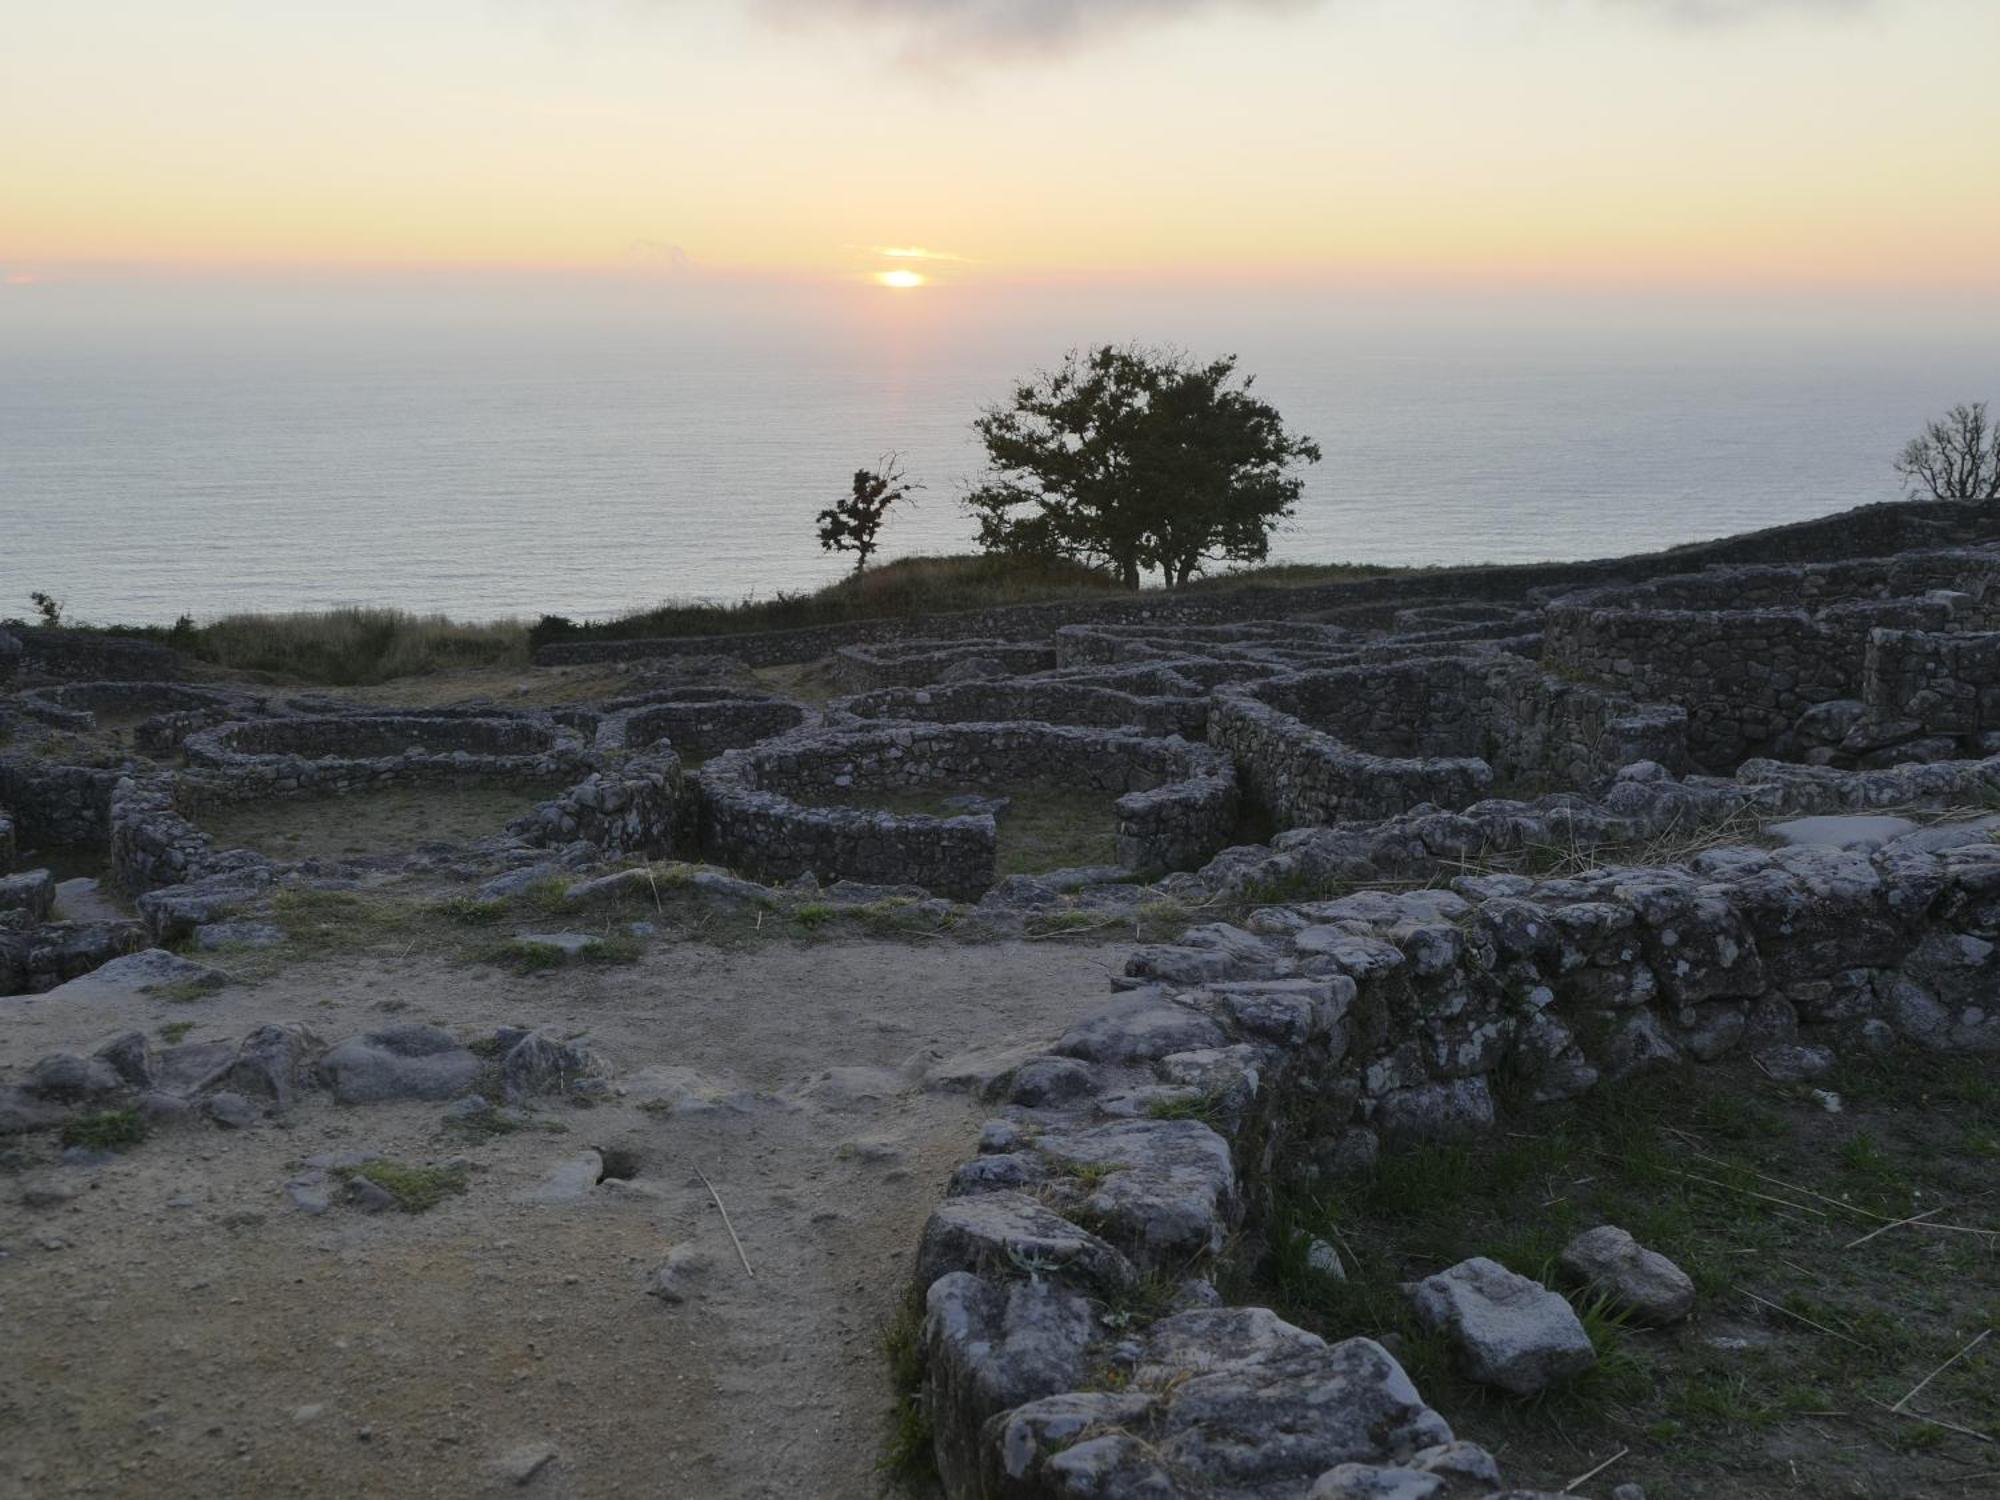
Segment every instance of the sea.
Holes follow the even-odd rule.
[[[820,586],[852,565],[818,548],[813,515],[845,492],[851,472],[894,454],[923,489],[884,529],[883,556],[968,550],[974,531],[959,498],[982,471],[972,418],[1071,347],[1126,340],[1236,356],[1259,392],[1324,449],[1292,522],[1273,539],[1272,561],[1449,564],[1598,557],[1695,540],[1901,497],[1892,459],[1923,420],[1955,402],[2000,395],[2000,317],[1956,315],[1946,300],[1533,294],[1066,287],[967,288],[552,286],[544,282],[235,285],[212,277],[193,286],[148,281],[11,288],[0,302],[0,618],[29,614],[31,590],[57,596],[73,620],[140,623],[352,604],[389,605],[471,619],[558,614],[596,621],[671,599],[734,600]]]

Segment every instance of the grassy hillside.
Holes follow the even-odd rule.
[[[1079,564],[974,554],[907,558],[889,562],[811,592],[781,593],[768,600],[750,599],[727,605],[669,602],[651,610],[594,625],[581,625],[547,616],[530,632],[533,645],[572,639],[620,639],[748,633],[840,624],[867,619],[1067,600],[1116,597],[1125,591],[1109,573]],[[1331,581],[1393,571],[1382,567],[1335,564],[1282,566],[1216,575],[1190,585],[1196,591],[1249,586],[1284,586]]]
[[[980,555],[900,558],[817,589],[725,604],[671,601],[637,614],[588,626],[550,615],[531,627],[518,619],[475,623],[397,609],[355,607],[313,612],[233,614],[200,626],[185,618],[172,628],[100,626],[107,633],[157,640],[220,668],[294,682],[353,687],[452,669],[527,666],[533,646],[560,640],[711,636],[842,624],[867,619],[1079,599],[1114,599],[1125,592],[1110,574],[1074,563]],[[1282,587],[1368,576],[1394,569],[1336,564],[1282,566],[1217,575],[1190,585],[1194,592],[1250,586]]]

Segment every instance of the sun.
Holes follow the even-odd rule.
[[[918,272],[906,269],[896,269],[875,273],[875,281],[883,287],[899,290],[906,290],[920,288],[926,284],[926,278]]]

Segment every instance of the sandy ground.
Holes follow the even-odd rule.
[[[418,957],[312,962],[190,1004],[78,986],[0,1002],[0,1059],[11,1071],[54,1049],[84,1049],[121,1030],[191,1020],[190,1040],[238,1036],[265,1020],[304,1020],[328,1041],[393,1022],[433,1021],[471,1036],[506,1021],[581,1033],[617,1066],[626,1094],[589,1110],[559,1103],[540,1112],[563,1127],[467,1142],[431,1104],[341,1108],[314,1095],[282,1121],[234,1134],[206,1124],[172,1129],[101,1168],[33,1166],[0,1179],[0,1496],[461,1496],[511,1490],[530,1456],[554,1448],[525,1490],[547,1496],[868,1496],[881,1491],[875,1472],[891,1401],[877,1338],[905,1289],[916,1235],[951,1166],[971,1150],[981,1113],[967,1097],[922,1087],[927,1059],[1054,1034],[1080,1008],[1102,997],[1118,950],[1035,943],[982,947],[770,942],[733,950],[661,944],[634,967],[519,976]],[[367,1214],[340,1201],[318,1217],[294,1207],[283,1187],[303,1159],[328,1151],[473,1164],[469,1191],[426,1213]],[[590,1147],[633,1153],[635,1178],[553,1206],[516,1200]],[[698,1070],[720,1107],[669,1113],[639,1107],[666,1067]],[[680,1307],[644,1294],[648,1272],[684,1241],[706,1258]],[[727,1205],[755,1276],[746,1274],[696,1169],[706,1172]],[[28,1208],[23,1188],[53,1182],[76,1190],[68,1203]]]

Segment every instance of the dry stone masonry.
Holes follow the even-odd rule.
[[[1386,1152],[1500,1129],[1510,1099],[1562,1102],[1659,1068],[1748,1056],[1773,1079],[1813,1080],[1844,1055],[1902,1047],[2000,1057],[2000,705],[2000,521],[1972,507],[1893,506],[1639,559],[994,611],[750,637],[736,654],[759,663],[822,657],[846,694],[823,712],[735,680],[667,685],[539,713],[478,704],[413,714],[184,683],[171,651],[24,628],[0,636],[0,903],[0,995],[44,989],[109,962],[161,984],[220,983],[201,963],[156,949],[280,941],[278,897],[418,870],[462,887],[476,914],[553,878],[576,913],[654,881],[637,858],[705,858],[686,885],[718,903],[860,905],[891,895],[970,941],[1053,915],[1124,920],[1155,904],[1181,911],[1174,940],[1132,947],[1106,997],[1061,1033],[939,1068],[990,1112],[914,1247],[922,1390],[939,1476],[954,1497],[1505,1497],[1496,1457],[1459,1440],[1382,1343],[1324,1340],[1217,1292],[1270,1245],[1278,1194],[1321,1189]],[[92,1056],[53,1055],[0,1085],[0,1132],[57,1129],[80,1110],[110,1105],[247,1127],[317,1088],[346,1104],[433,1099],[468,1119],[604,1086],[605,1066],[550,1034],[504,1027],[476,1054],[436,1027],[400,1024],[333,1042],[291,1021],[189,1048],[124,1037]],[[287,861],[216,846],[204,809],[480,783],[542,788],[543,800],[509,826],[396,861]],[[1523,1396],[1575,1377],[1594,1356],[1569,1299],[1476,1256],[1404,1289],[1472,1378]],[[1045,792],[1102,798],[1116,822],[1116,865],[998,877],[1001,802]],[[1615,1225],[1573,1240],[1551,1274],[1646,1324],[1687,1317],[1693,1284]],[[67,921],[49,863],[100,854],[129,920]],[[715,652],[713,641],[555,646],[551,661]],[[308,1165],[286,1191],[324,1207],[338,1168]],[[1340,1275],[1338,1247],[1314,1245],[1311,1264]],[[663,1267],[655,1295],[679,1301],[684,1281]]]

